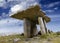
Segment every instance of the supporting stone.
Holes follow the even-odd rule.
[[[45,25],[45,24],[42,17],[38,17],[38,21],[40,26],[42,36],[44,34],[46,34]]]
[[[35,36],[39,33],[38,32],[36,25],[33,29],[33,36]]]
[[[31,24],[31,33],[32,37],[37,35],[38,33],[36,24],[34,22],[32,23]]]
[[[27,38],[33,37],[33,36],[37,35],[38,31],[37,30],[36,23],[34,23],[34,22],[29,20],[26,18],[24,18],[24,36]]]
[[[47,34],[48,32],[48,30],[46,26],[46,21],[43,19],[44,24],[46,32]]]
[[[26,18],[24,18],[24,37],[26,38],[30,38],[31,36],[31,26],[30,21]]]

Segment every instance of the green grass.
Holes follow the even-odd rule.
[[[39,37],[39,40],[35,39],[37,40],[33,39],[32,41],[28,41],[28,43],[35,43],[33,42],[41,43],[39,42],[43,43],[43,41],[46,41],[54,43],[60,43],[60,35],[57,35],[56,33],[52,33],[50,34],[40,35],[36,37]],[[27,41],[23,41],[24,38],[25,37],[18,34],[16,35],[3,36],[0,37],[0,43],[13,43],[13,39],[20,38],[22,40],[17,42],[18,43],[25,43]],[[52,38],[52,40],[50,41],[48,41],[48,38]],[[10,39],[11,39],[11,40],[10,41]],[[41,41],[40,42],[40,40],[41,40]]]
[[[11,35],[7,36],[0,36],[0,40],[8,40],[6,39],[10,40],[8,39],[20,38],[20,39],[24,38],[24,36],[16,35]]]
[[[20,36],[18,33],[17,35],[13,35],[5,36],[0,36],[0,43],[13,43],[13,40],[17,38],[22,39],[20,40],[24,39],[24,36]],[[20,41],[16,43],[20,43],[19,42],[21,43],[22,42]]]

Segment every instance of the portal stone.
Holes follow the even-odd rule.
[[[41,32],[41,34],[46,34],[45,25],[44,21],[43,23],[43,18],[42,17],[38,17],[38,21],[40,26]]]
[[[30,21],[26,18],[24,18],[24,36],[27,38],[31,37],[31,26]]]

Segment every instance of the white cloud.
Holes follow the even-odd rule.
[[[15,7],[14,5],[12,9],[11,7],[11,11],[13,12],[16,12],[20,10],[23,10],[23,6],[21,5],[15,5]]]
[[[55,6],[59,4],[60,4],[60,0],[59,2],[49,3],[51,4],[44,5],[44,7],[50,8]]]
[[[6,4],[5,0],[0,0],[0,7],[4,6]]]
[[[25,1],[23,0],[7,0],[7,2],[4,0],[0,0],[0,7],[5,8],[5,9],[9,7],[11,7],[21,2],[21,1]]]
[[[16,22],[17,24],[16,25],[20,23],[18,22],[22,23],[24,21],[20,20],[19,20],[11,18],[6,18],[8,19],[4,19],[0,20],[0,25],[2,26],[8,24],[9,25],[15,25]],[[12,24],[12,23],[13,23],[14,24]]]
[[[55,11],[53,10],[46,10],[42,12],[49,12],[50,13]]]
[[[28,0],[21,2],[21,3],[16,5],[11,8],[11,12],[14,13],[18,12],[19,11],[25,10],[31,6],[36,6],[34,5],[39,4],[34,0]],[[11,13],[11,15],[12,15],[12,14]]]
[[[8,2],[13,1],[19,1],[20,2],[25,1],[27,0],[7,0]]]
[[[9,14],[7,14],[4,12],[3,12],[0,17],[0,19],[4,19],[9,18]]]
[[[60,31],[60,24],[56,22],[51,22],[47,24],[47,29],[52,30],[50,31],[56,32]]]
[[[8,14],[7,14],[3,12],[2,15],[3,19],[5,17],[8,17]]]
[[[59,7],[55,7],[54,10],[57,10],[58,8]]]
[[[33,1],[38,2],[38,0],[7,0],[7,2],[4,0],[0,0],[0,7],[1,7],[5,8],[15,6],[13,5],[20,4],[21,2],[28,1],[33,2],[35,2]]]
[[[53,14],[47,16],[51,18],[51,21],[55,22],[60,21],[59,17],[60,19],[60,15],[59,14],[51,15]]]
[[[15,32],[19,33],[22,33],[23,31],[23,25],[22,26],[19,24],[23,24],[23,22],[23,21],[15,19],[9,18],[5,19],[0,20],[0,33],[9,33],[7,32],[13,33],[17,33]]]
[[[3,1],[0,1],[0,7],[5,8],[3,9],[7,9],[9,6],[8,2],[5,1],[5,0],[1,0]]]
[[[58,14],[54,14],[56,15],[48,15],[49,17],[54,18],[60,17],[60,15]]]
[[[15,0],[7,0],[8,2],[13,1]]]

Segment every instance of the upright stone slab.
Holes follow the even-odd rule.
[[[45,25],[45,24],[42,17],[38,17],[38,21],[40,26],[42,36],[44,34],[46,34]]]
[[[32,21],[31,21],[26,18],[24,18],[24,36],[27,38],[34,37],[32,36],[37,35],[37,29],[36,24]]]
[[[26,18],[24,18],[24,36],[27,38],[31,37],[31,26],[30,21]]]
[[[37,30],[36,23],[32,22],[31,25],[31,33],[32,37],[37,35],[38,31]]]
[[[44,24],[46,32],[47,34],[48,32],[48,30],[46,26],[46,21],[43,19]]]
[[[36,25],[35,26],[33,29],[33,36],[36,36],[38,33]]]

